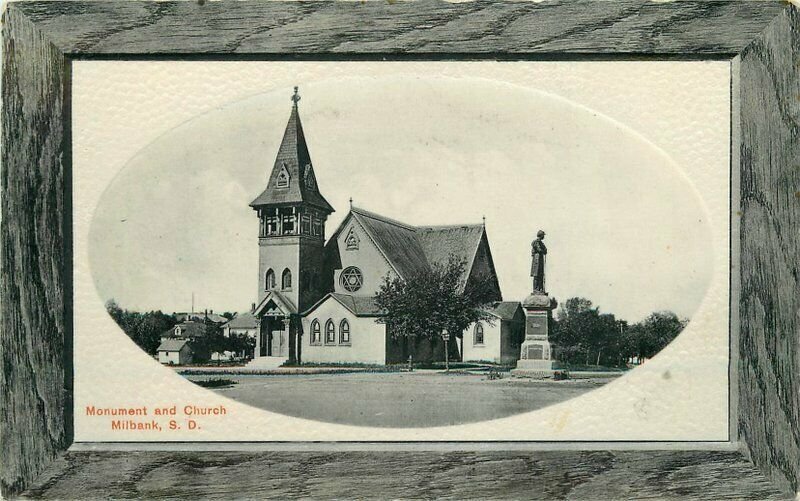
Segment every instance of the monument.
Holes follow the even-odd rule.
[[[553,375],[550,343],[548,339],[550,322],[552,315],[552,311],[557,307],[557,301],[548,295],[545,288],[545,261],[547,249],[544,243],[545,232],[541,230],[537,232],[537,237],[532,243],[531,255],[532,259],[531,271],[532,283],[532,293],[521,303],[525,313],[525,338],[521,348],[521,353],[516,369],[512,370],[512,374],[521,376],[534,377],[549,377]]]

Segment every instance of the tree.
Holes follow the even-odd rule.
[[[161,334],[170,329],[177,323],[175,317],[164,313],[159,310],[142,313],[127,310],[120,307],[112,298],[106,304],[107,311],[112,318],[129,337],[142,349],[150,355],[155,355],[160,342]]]
[[[480,276],[468,280],[464,287],[463,282],[466,265],[465,261],[450,256],[446,264],[436,264],[426,270],[406,278],[385,276],[376,297],[376,304],[382,311],[379,321],[386,323],[393,340],[402,338],[415,341],[422,339],[435,340],[445,328],[452,336],[461,337],[464,330],[474,323],[480,321],[492,322],[494,317],[489,314],[486,308],[493,298],[492,282],[488,276]]]
[[[685,327],[688,323],[688,319],[680,319],[674,312],[668,311],[659,311],[651,314],[632,328],[634,336],[635,352],[635,356],[642,358],[651,358],[660,351],[673,340]]]
[[[594,339],[599,330],[600,317],[599,308],[593,306],[591,301],[584,298],[574,297],[569,299],[559,308],[553,327],[552,342],[557,346],[559,355],[562,361],[573,363],[581,362],[588,365],[592,348],[598,346],[599,342]]]
[[[206,318],[204,321],[203,332],[201,336],[194,337],[190,342],[190,346],[192,349],[193,357],[196,362],[205,362],[210,360],[212,353],[216,352],[221,353],[229,349],[229,341],[224,335],[220,326]]]
[[[630,357],[651,358],[673,340],[687,325],[688,319],[679,319],[675,313],[668,311],[654,312],[642,321],[630,326],[627,321],[617,319],[613,314],[603,313],[586,298],[575,297],[567,300],[559,309],[552,325],[551,342],[556,346],[559,360],[563,362],[612,366],[624,366]]]
[[[255,338],[243,333],[238,333],[232,332],[229,336],[226,349],[237,354],[242,354],[252,357],[254,353],[256,341]]]

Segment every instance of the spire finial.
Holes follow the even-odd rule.
[[[486,225],[486,217],[484,214],[482,217],[482,222],[484,228]]]
[[[293,103],[293,107],[297,108],[298,103],[301,98],[298,93],[299,88],[297,87],[299,86],[294,86],[294,93],[291,98],[291,100]]]
[[[351,196],[349,199],[350,208],[352,209],[353,205],[353,199]]]

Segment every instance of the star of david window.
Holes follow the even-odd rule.
[[[287,169],[285,164],[282,164],[282,168],[277,177],[276,182],[276,188],[289,188],[289,183],[290,177]]]
[[[345,239],[346,250],[358,250],[359,246],[359,241],[358,237],[351,227]]]
[[[361,270],[356,267],[348,267],[341,272],[340,279],[340,283],[345,290],[349,292],[354,292],[359,290],[363,284],[363,276]]]

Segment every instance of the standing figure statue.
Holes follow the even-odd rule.
[[[531,277],[533,277],[533,293],[545,293],[545,257],[547,253],[547,249],[543,241],[546,233],[540,229],[537,233],[537,238],[532,243],[532,248],[531,252],[532,258],[531,273]]]

